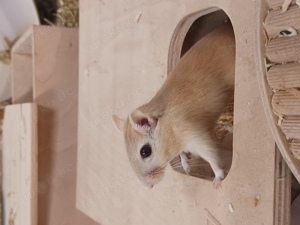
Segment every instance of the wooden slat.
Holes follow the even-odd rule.
[[[77,141],[77,123],[78,89],[78,28],[64,28],[44,26],[34,26],[33,31],[34,57],[33,61],[34,81],[34,101],[40,105],[38,122],[39,134],[38,146],[39,148],[39,182],[41,186],[41,192],[39,196],[39,224],[47,225],[60,224],[62,223],[76,225],[94,225],[95,223],[76,209],[75,205],[76,197]],[[47,36],[43,35],[47,30]]]
[[[0,167],[2,170],[2,160],[3,142],[2,134],[3,132],[3,128],[4,112],[5,106],[11,104],[11,101],[9,100],[0,103]],[[3,186],[2,185],[3,181],[2,176],[4,174],[0,173],[0,192],[3,193],[2,190]],[[3,195],[0,195],[0,202],[1,200],[0,207],[0,211],[3,212]],[[3,224],[2,219],[3,221],[3,215],[1,212],[0,217],[0,224]]]
[[[35,104],[19,104],[19,105],[6,106],[5,113],[3,135],[3,181],[4,215],[4,225],[37,225],[37,144],[37,108]]]
[[[267,71],[267,76],[268,82],[271,87],[271,88],[278,89],[284,89],[289,88],[300,87],[300,63],[288,63],[290,64],[272,66],[268,72]]]
[[[300,116],[298,117],[288,117],[283,120],[281,126],[282,130],[288,138],[293,139],[300,139]]]
[[[275,37],[279,36],[281,31],[285,30],[290,27],[291,27],[299,31],[300,31],[300,9],[298,5],[293,5],[284,13],[282,13],[280,9],[276,10],[270,12],[266,18],[265,23],[265,28],[267,33],[269,37]]]
[[[287,164],[281,154],[276,144],[275,159],[276,166],[275,175],[275,195],[274,210],[275,216],[274,225],[286,225],[290,224],[291,198],[291,176],[292,178],[291,172]]]
[[[296,35],[298,36],[282,38],[278,38],[270,40],[267,44],[266,51],[266,55],[268,59],[272,62],[277,63],[289,62],[300,61],[300,35]]]
[[[280,91],[275,93],[272,99],[272,105],[274,109],[278,114],[285,115],[291,115],[291,116],[300,114],[300,97],[292,94],[287,91]]]
[[[281,8],[282,4],[283,4],[284,0],[267,0],[268,3],[270,8],[275,9]],[[297,1],[295,0],[294,0],[290,3],[293,4]]]
[[[300,139],[298,140],[293,140],[291,144],[291,148],[290,146],[292,152],[296,158],[300,160]]]

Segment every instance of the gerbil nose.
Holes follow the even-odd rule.
[[[149,183],[146,183],[145,185],[148,189],[152,189],[154,185]]]
[[[146,186],[150,189],[152,189],[154,185],[150,184],[149,184]]]

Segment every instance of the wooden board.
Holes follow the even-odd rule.
[[[279,91],[275,93],[272,99],[272,105],[274,109],[277,113],[281,115],[285,115],[289,116],[298,115],[300,111],[300,100],[299,96],[296,96],[292,93],[288,91]]]
[[[4,206],[3,210],[4,214],[4,225],[37,225],[37,194],[38,190],[37,173],[37,106],[34,104],[22,104],[7,106],[5,110],[5,114],[3,132],[2,172],[3,174],[3,198]]]
[[[11,51],[12,59],[12,99],[13,103],[18,103],[33,102],[33,92],[32,94],[33,87],[32,72],[33,74],[32,67],[32,29],[30,28],[15,44]]]
[[[282,122],[281,124],[281,128],[284,133],[288,139],[299,139],[300,141],[300,117],[298,116],[296,117],[285,117]]]
[[[300,193],[295,200],[293,202],[291,208],[291,225],[298,225],[300,220],[299,208],[300,204]]]
[[[276,167],[275,174],[275,194],[274,211],[275,217],[274,225],[289,225],[290,223],[291,217],[290,219],[291,211],[291,192],[292,174],[287,164],[281,154],[277,146],[276,145],[275,158]]]
[[[269,37],[278,37],[280,34],[280,32],[285,30],[291,27],[299,31],[300,29],[300,9],[298,5],[293,5],[284,13],[281,12],[281,9],[275,10],[270,12],[266,18],[265,23],[265,28],[267,33]]]
[[[290,141],[281,129],[280,123],[286,126],[285,121],[282,122],[282,119],[299,116],[300,109],[299,94],[297,88],[288,88],[285,90],[271,90],[273,84],[269,85],[267,80],[268,80],[270,74],[267,75],[267,71],[270,67],[266,65],[271,65],[271,70],[273,66],[278,68],[276,64],[285,64],[293,69],[297,68],[297,61],[299,61],[299,54],[296,52],[299,47],[299,35],[291,37],[271,39],[267,37],[266,33],[258,32],[259,29],[256,29],[254,38],[258,40],[255,47],[258,51],[256,52],[256,68],[259,75],[259,83],[263,104],[271,130],[271,131],[281,153],[296,179],[300,182],[300,162],[291,151],[290,146]],[[294,127],[289,124],[286,128],[290,131]],[[284,12],[282,15],[282,19],[284,19]],[[297,69],[294,74],[298,72]],[[283,69],[286,70],[287,66]],[[286,79],[285,75],[283,79]],[[282,69],[283,67],[278,67]]]
[[[299,139],[297,142],[297,140],[293,140],[291,144],[291,145],[290,149],[293,154],[295,157],[296,158],[300,160],[300,143]]]
[[[267,73],[267,76],[268,82],[271,88],[276,89],[285,89],[289,88],[300,87],[299,70],[300,72],[300,63],[294,63],[290,64],[285,64],[272,66]]]
[[[2,158],[3,144],[3,140],[2,136],[3,132],[3,128],[4,110],[6,105],[11,104],[11,101],[9,100],[0,103],[0,168],[2,168]],[[2,213],[3,209],[3,195],[1,195],[0,198],[1,203],[0,204],[0,210]],[[3,182],[2,175],[2,171],[0,174],[0,190],[2,194],[2,180]],[[0,218],[0,224],[4,224],[2,222],[3,215],[1,213]]]
[[[297,36],[285,38],[279,38],[273,39],[267,43],[266,50],[266,55],[268,59],[274,63],[295,62],[299,61],[300,59],[300,35],[297,35]]]
[[[280,220],[274,214],[275,188],[275,144],[268,127],[260,98],[257,79],[255,56],[256,42],[253,38],[255,30],[263,31],[260,25],[268,12],[261,1],[217,0],[205,0],[140,2],[136,0],[114,1],[100,1],[93,0],[81,2],[79,105],[79,147],[77,185],[77,207],[102,225],[127,224],[184,224],[188,225],[203,224],[219,224],[226,225],[241,224],[245,225],[262,224],[274,224],[275,220],[284,225],[286,219]],[[188,29],[195,19],[214,10],[213,6],[218,6],[226,11],[232,22],[235,30],[237,51],[235,105],[235,115],[233,161],[229,175],[225,179],[221,190],[213,190],[211,182],[177,173],[168,167],[163,181],[151,190],[145,189],[134,175],[128,162],[122,137],[115,129],[110,115],[114,113],[124,117],[135,108],[149,100],[164,82],[168,71],[179,59],[184,38]],[[256,205],[255,199],[259,194],[260,199]]]
[[[63,28],[44,26],[33,26],[33,70],[34,74],[33,81],[34,85],[33,96],[34,102],[39,104],[39,116],[38,121],[39,137],[38,141],[39,155],[39,224],[47,225],[60,224],[72,225],[81,224],[91,225],[97,224],[77,210],[75,206],[76,172],[77,165],[76,161],[77,145],[77,118],[78,96],[78,29],[74,28]]]

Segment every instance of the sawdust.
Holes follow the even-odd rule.
[[[254,197],[254,206],[256,207],[258,204],[261,198],[261,197],[262,196],[258,195]]]
[[[234,212],[234,209],[232,204],[230,203],[228,206],[229,211],[232,213]]]
[[[142,13],[141,10],[136,16],[135,21],[136,19],[136,23],[138,23],[141,17]]]
[[[6,100],[8,101],[5,101],[1,103],[0,104],[0,151],[2,151],[2,138],[3,124],[4,114],[4,110],[5,106],[9,105],[10,103],[11,105],[11,100]]]

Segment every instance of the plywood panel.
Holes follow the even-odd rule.
[[[119,1],[100,1],[93,0],[81,2],[80,57],[79,104],[79,143],[80,149],[78,158],[77,207],[102,225],[128,224],[184,224],[188,225],[218,223],[225,225],[241,224],[245,225],[262,224],[274,224],[274,197],[275,189],[274,185],[275,144],[268,127],[260,98],[255,68],[254,45],[253,33],[261,22],[262,18],[256,23],[254,18],[262,11],[267,14],[260,1],[218,0],[158,1],[150,2],[133,0]],[[115,129],[110,115],[115,113],[124,118],[133,109],[149,100],[163,83],[167,75],[168,55],[170,68],[180,55],[183,40],[188,29],[194,20],[190,19],[181,21],[189,15],[200,16],[213,10],[212,6],[218,6],[224,9],[232,20],[235,31],[237,49],[235,115],[233,164],[230,173],[223,183],[222,190],[213,190],[211,182],[180,174],[168,167],[163,181],[149,191],[143,187],[133,173],[127,159],[123,138]],[[256,205],[254,200],[259,194],[260,199]],[[247,8],[241,14],[241,8]],[[209,8],[207,12],[201,11]]]
[[[34,104],[21,104],[17,105],[6,106],[5,113],[3,131],[3,146],[2,167],[3,179],[4,225],[37,225],[37,193],[38,189],[37,174],[37,106]]]
[[[78,29],[72,28],[65,28],[38,26],[33,26],[33,47],[34,53],[33,66],[34,76],[33,80],[34,86],[34,102],[39,103],[39,117],[38,121],[39,135],[38,145],[39,151],[39,207],[39,223],[44,225],[61,224],[71,225],[82,224],[92,225],[97,224],[77,210],[75,206],[76,174],[77,165],[76,161],[77,147],[77,124],[78,90]]]

